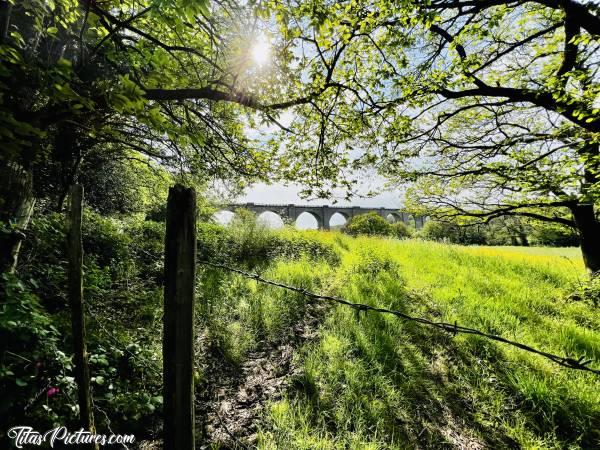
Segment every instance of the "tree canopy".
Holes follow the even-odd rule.
[[[59,162],[61,174],[72,180],[82,156],[87,152],[100,148],[103,153],[118,158],[124,149],[134,150],[167,166],[224,178],[242,175],[249,178],[264,176],[268,154],[249,144],[238,104],[252,104],[258,110],[258,96],[277,90],[276,70],[259,72],[247,58],[248,47],[260,32],[250,8],[230,2],[148,1],[103,2],[68,0],[56,1],[2,2],[2,62],[0,69],[2,95],[0,131],[4,139],[3,161],[15,161],[24,167],[36,166],[41,172]]]
[[[311,74],[310,90],[318,94],[300,113],[306,118],[286,140],[299,153],[308,148],[316,148],[323,163],[321,174],[373,164],[396,183],[416,182],[408,199],[416,211],[432,215],[461,217],[485,221],[505,215],[520,215],[577,228],[581,236],[585,260],[592,271],[600,270],[599,247],[600,227],[594,207],[598,200],[600,109],[598,75],[598,41],[600,34],[598,7],[588,2],[534,0],[502,1],[435,0],[431,1],[312,3],[290,2],[276,8],[283,33],[300,48],[311,47],[302,53],[299,65]]]

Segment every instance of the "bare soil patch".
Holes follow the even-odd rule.
[[[207,378],[206,386],[202,396],[197,399],[196,415],[200,421],[204,416],[206,442],[198,447],[202,449],[209,448],[236,449],[254,447],[257,437],[257,433],[264,416],[264,408],[268,402],[278,400],[286,391],[293,376],[300,370],[293,357],[296,349],[306,342],[317,338],[317,329],[325,314],[325,305],[309,304],[305,315],[285,333],[279,342],[261,345],[247,356],[243,363],[236,367],[225,367],[221,355],[210,355],[204,368]]]

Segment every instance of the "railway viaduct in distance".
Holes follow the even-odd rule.
[[[324,205],[320,206],[288,204],[268,204],[246,203],[224,205],[220,211],[228,211],[235,212],[236,209],[246,209],[253,212],[257,215],[267,212],[271,212],[281,217],[284,222],[295,222],[298,217],[303,213],[307,213],[311,215],[316,219],[319,229],[329,230],[331,217],[337,213],[343,216],[347,221],[353,217],[371,212],[374,212],[387,220],[391,216],[394,222],[401,221],[408,225],[412,225],[419,230],[425,222],[425,217],[415,217],[405,212],[391,208],[378,208],[351,206],[334,206]]]

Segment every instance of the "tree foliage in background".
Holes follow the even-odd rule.
[[[575,231],[571,228],[552,223],[540,223],[532,227],[532,231],[529,237],[533,245],[543,246],[566,247],[579,245],[579,237]]]
[[[560,224],[531,220],[513,216],[495,218],[486,223],[474,222],[470,224],[449,220],[429,220],[417,234],[419,238],[463,245],[519,246],[526,246],[530,245],[556,247],[577,247],[580,243],[578,234],[572,228]]]
[[[425,239],[430,240],[445,242],[463,245],[483,245],[487,244],[486,236],[484,227],[480,225],[464,226],[457,225],[456,223],[436,221],[431,220],[426,222],[422,230],[420,230],[419,236]]]

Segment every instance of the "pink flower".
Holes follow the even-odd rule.
[[[60,389],[57,387],[52,387],[48,389],[47,393],[47,397],[50,398],[56,395],[60,392]]]

